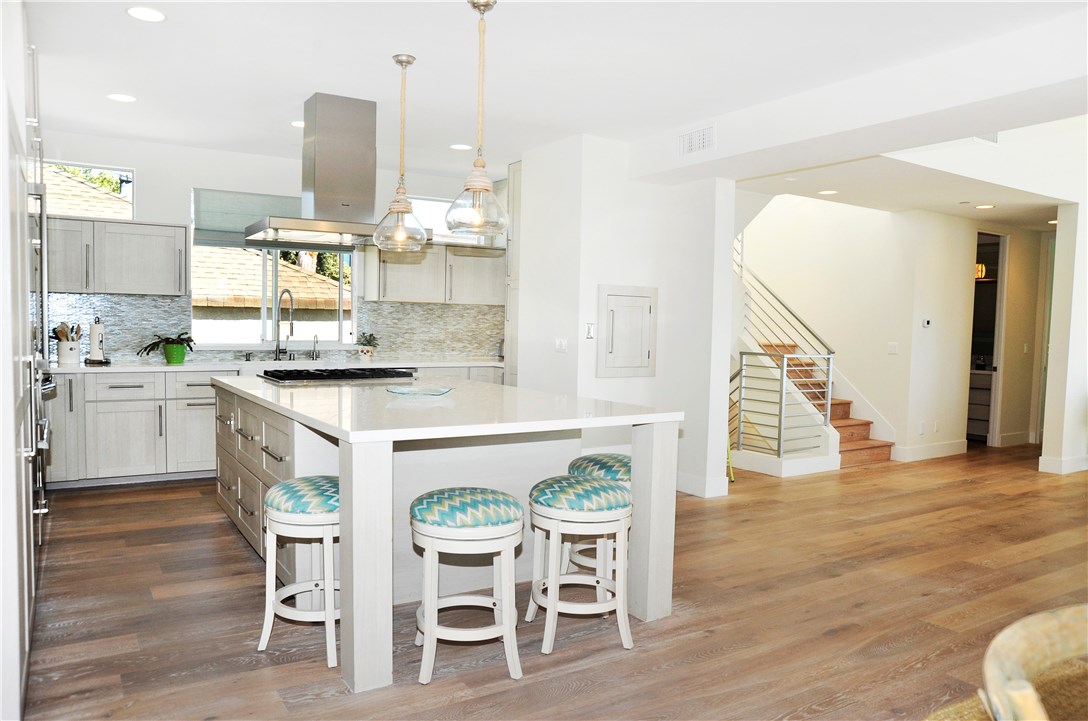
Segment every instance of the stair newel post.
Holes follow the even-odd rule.
[[[745,387],[746,374],[747,352],[740,352],[740,374],[738,380],[738,399],[737,403],[738,411],[738,451],[743,449],[744,427],[744,410]]]
[[[826,356],[827,362],[827,377],[825,385],[824,421],[823,422],[825,427],[830,425],[831,402],[832,394],[833,357],[834,356],[830,354]]]
[[[789,356],[781,353],[780,380],[779,405],[778,419],[779,423],[778,436],[778,458],[784,457],[784,444],[786,396],[786,381],[788,373]]]

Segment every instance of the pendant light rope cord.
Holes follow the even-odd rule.
[[[484,12],[481,11],[478,24],[479,46],[478,81],[477,126],[477,160],[482,167],[482,156],[484,112],[484,76],[485,54],[485,37],[486,25]]]
[[[405,172],[405,119],[406,97],[406,84],[407,66],[405,63],[401,68],[400,112],[400,140],[399,173],[400,183],[403,184]]]

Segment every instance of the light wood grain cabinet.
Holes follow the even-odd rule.
[[[47,482],[75,481],[85,477],[84,446],[84,395],[82,374],[54,374],[56,387],[52,394],[44,399],[45,416],[50,422],[50,446],[45,456],[47,467]]]
[[[104,293],[159,295],[185,295],[188,291],[188,255],[187,228],[183,226],[53,217],[48,219],[49,290],[59,292]]]
[[[423,250],[411,253],[380,253],[379,299],[385,301],[466,304],[502,305],[505,301],[505,250],[427,245]]]
[[[165,400],[135,400],[127,401],[91,402],[86,404],[87,477],[109,477],[165,473],[167,468],[166,447],[166,415]]]

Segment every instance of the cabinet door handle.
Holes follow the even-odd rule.
[[[185,387],[211,387],[213,383],[209,382],[187,382]]]
[[[73,380],[70,378],[67,379],[68,399],[69,412],[74,412],[73,384]]]
[[[228,491],[234,491],[234,486],[227,484],[223,479],[217,478],[217,480],[222,488]]]
[[[91,288],[90,278],[91,266],[91,245],[85,245],[85,289],[90,290]]]
[[[451,262],[448,267],[448,300],[453,300],[453,266]]]
[[[161,438],[164,434],[163,419],[163,405],[159,403],[157,407],[158,411],[159,435]]]
[[[261,446],[261,450],[266,454],[278,462],[286,462],[289,458],[286,456],[281,456],[272,451],[268,446],[264,445],[265,446]]]
[[[257,514],[253,511],[252,511],[245,507],[240,498],[239,497],[238,502],[239,508],[249,516],[252,517]]]
[[[220,414],[216,414],[215,418],[219,422],[225,425],[229,428],[233,425],[233,416],[229,417],[226,417]]]
[[[381,297],[384,299],[387,295],[388,286],[387,275],[387,261],[382,260],[380,264],[381,276],[380,275]]]
[[[216,403],[213,399],[212,401],[200,402],[187,402],[186,405],[188,407],[208,407],[215,406]]]
[[[255,438],[254,436],[247,433],[240,427],[236,429],[236,433],[241,436],[248,441],[252,442]]]
[[[107,386],[110,389],[141,389],[146,386],[143,384],[111,384]]]
[[[178,248],[178,293],[185,293],[185,281],[182,279],[182,275],[185,271],[185,264],[184,260],[181,256],[181,248]]]
[[[609,354],[613,353],[614,349],[615,314],[614,309],[609,311],[610,316],[609,325],[609,345],[608,352]]]

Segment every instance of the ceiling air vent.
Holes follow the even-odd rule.
[[[716,144],[716,135],[714,126],[710,126],[704,128],[688,132],[679,136],[679,153],[681,156],[705,150],[714,148]]]

